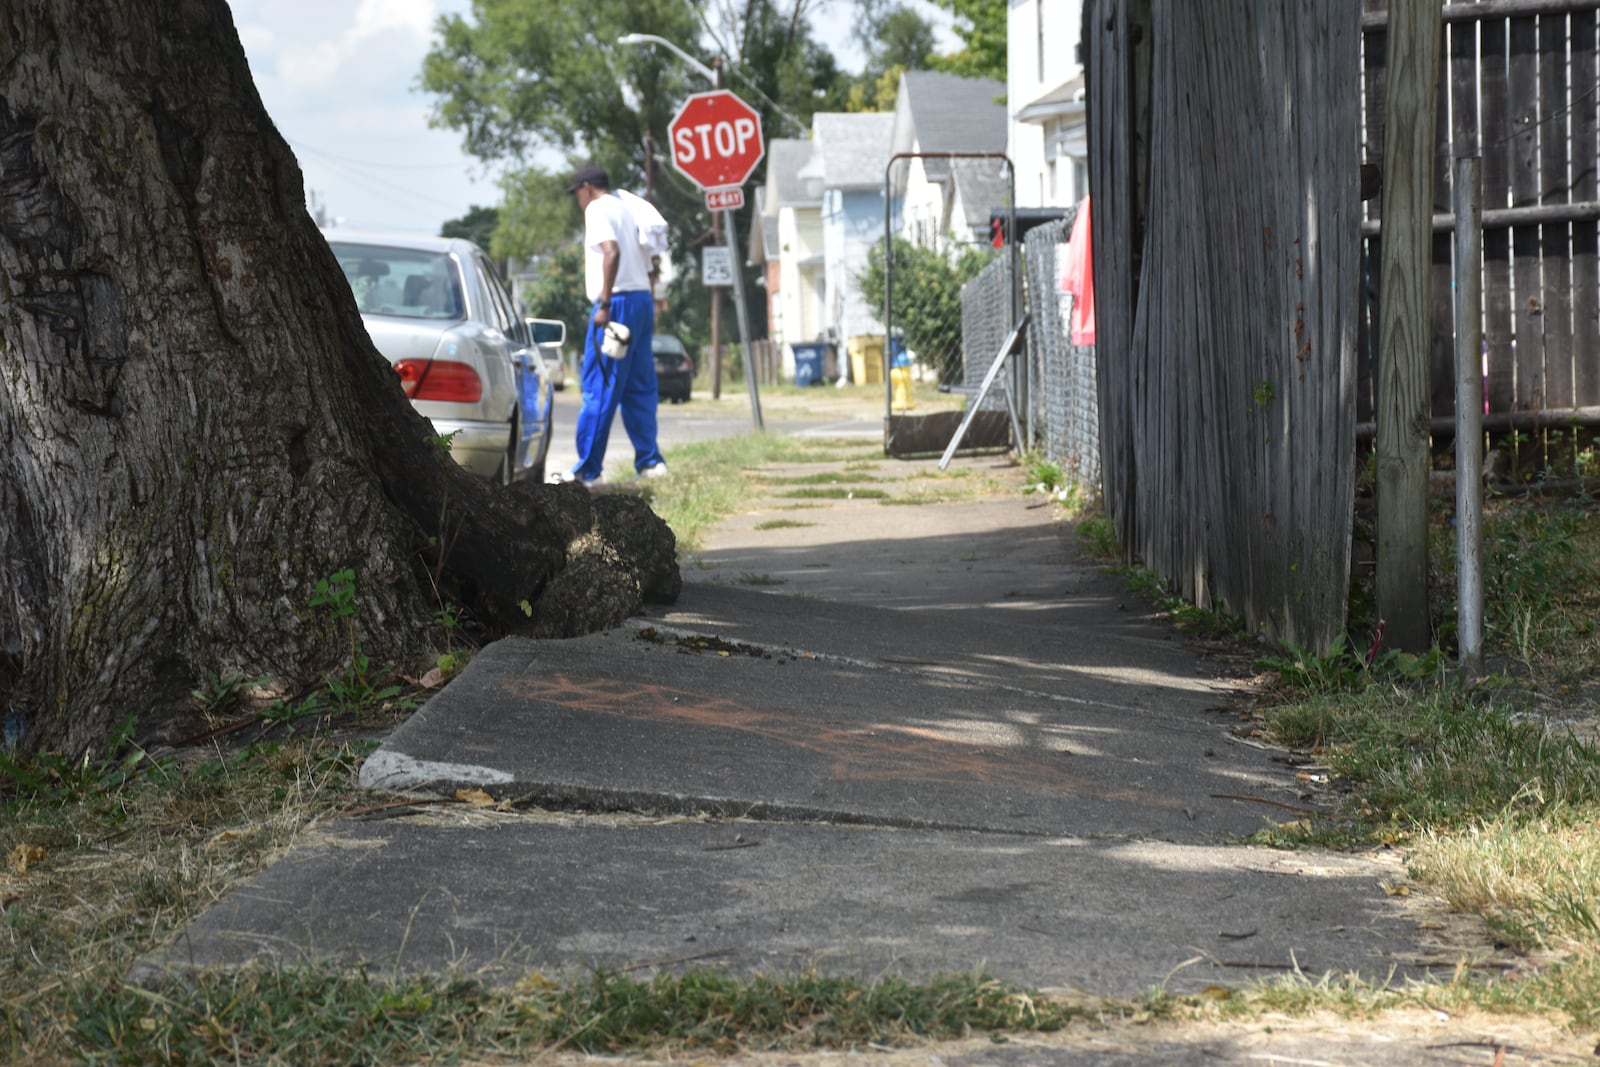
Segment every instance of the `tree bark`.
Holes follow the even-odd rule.
[[[464,604],[491,629],[566,635],[616,624],[648,597],[671,600],[679,588],[670,532],[638,500],[591,499],[579,486],[497,490],[463,472],[437,447],[369,338],[336,262],[305,208],[300,169],[262,107],[224,0],[0,0],[0,707],[9,737],[30,748],[85,751],[129,712],[141,716],[141,736],[158,735],[207,673],[265,675],[286,691],[318,678],[350,651],[343,623],[308,605],[316,581],[348,566],[357,572],[359,643],[373,661],[401,664],[431,654],[433,613],[445,601]]]

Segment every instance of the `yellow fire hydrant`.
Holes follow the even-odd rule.
[[[892,406],[895,410],[911,410],[915,406],[912,397],[912,382],[911,367],[895,366],[890,371]]]
[[[893,410],[906,411],[913,409],[911,362],[910,356],[902,339],[897,336],[890,340],[889,345],[891,352],[890,364],[891,406]]]

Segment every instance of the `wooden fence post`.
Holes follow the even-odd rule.
[[[1442,0],[1391,0],[1388,15],[1388,56],[1385,93],[1381,275],[1376,461],[1378,515],[1376,592],[1379,618],[1388,644],[1414,652],[1426,651],[1430,643],[1427,589],[1427,525],[1430,460],[1430,285],[1436,108],[1440,64]]]

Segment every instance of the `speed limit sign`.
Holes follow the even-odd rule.
[[[731,286],[734,280],[732,251],[727,247],[711,245],[702,248],[702,284],[707,287],[718,287]]]

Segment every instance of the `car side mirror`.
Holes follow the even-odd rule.
[[[534,344],[544,345],[551,344],[558,346],[563,345],[566,339],[566,327],[564,323],[558,320],[541,319],[529,317],[524,320]]]

